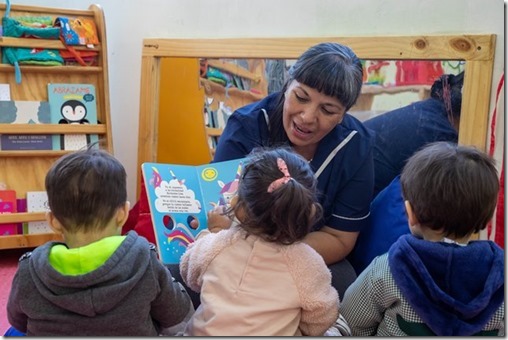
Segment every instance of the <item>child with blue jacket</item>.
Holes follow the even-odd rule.
[[[499,183],[494,161],[486,154],[472,147],[462,146],[448,142],[436,142],[429,145],[414,154],[404,167],[400,181],[411,234],[401,236],[390,248],[386,254],[376,257],[347,290],[341,305],[341,312],[347,321],[354,336],[435,336],[504,335],[504,251],[492,241],[470,240],[472,234],[484,229],[492,218],[498,197]]]

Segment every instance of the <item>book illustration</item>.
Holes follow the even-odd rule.
[[[14,223],[3,223],[1,224],[0,225],[0,235],[3,236],[10,235],[14,235],[18,233],[18,224]],[[1,201],[0,202],[0,214],[12,213],[16,212],[15,208],[15,204],[13,202]]]
[[[27,212],[44,212],[49,211],[47,191],[30,191],[26,193],[26,198]],[[26,234],[32,234],[51,233],[53,232],[49,225],[46,221],[32,221],[28,223],[27,230]]]
[[[17,212],[17,205],[16,194],[15,190],[0,190],[0,214],[14,213]],[[0,226],[0,235],[4,236],[7,235],[14,235],[18,233],[18,223],[2,223]]]
[[[50,110],[48,101],[0,101],[0,124],[46,124],[51,122],[50,117]],[[53,146],[51,134],[3,134],[0,138],[0,144],[1,150],[52,150]]]
[[[153,226],[160,258],[164,264],[177,264],[188,245],[192,243],[201,230],[207,229],[207,212],[217,206],[228,206],[237,189],[242,167],[246,159],[238,159],[230,161],[208,164],[200,166],[153,163],[143,163],[142,168],[145,187],[147,192]],[[193,227],[191,222],[197,220],[197,227]]]
[[[10,93],[10,84],[0,84],[0,101],[9,101],[11,100]]]
[[[50,83],[48,86],[48,98],[50,109],[51,124],[97,124],[97,104],[94,84],[81,84],[61,83],[63,84]],[[63,134],[53,136],[53,148],[56,150],[78,150],[86,147],[89,144],[98,141],[98,135],[80,134]]]

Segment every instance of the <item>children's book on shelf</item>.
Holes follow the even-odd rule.
[[[0,83],[0,101],[7,101],[11,100],[10,91],[10,84],[2,83]]]
[[[26,194],[26,200],[27,212],[44,212],[49,211],[47,191],[28,191]],[[48,223],[44,220],[45,221],[32,221],[28,222],[27,226],[27,230],[24,231],[25,234],[36,234],[51,233],[53,232]]]
[[[43,124],[50,123],[50,110],[48,101],[0,101],[0,124]],[[1,150],[53,150],[52,134],[3,134],[0,138],[0,144]]]
[[[51,115],[51,123],[56,124],[97,124],[97,99],[94,85],[90,84],[54,83],[48,83],[48,98]],[[79,150],[98,140],[98,136],[94,134],[62,134],[53,136],[53,150]]]
[[[154,232],[160,259],[164,264],[177,264],[189,244],[193,242],[201,230],[207,229],[207,212],[217,206],[228,206],[238,187],[238,183],[242,169],[246,163],[246,158],[195,166],[187,165],[152,163],[142,163],[142,170],[145,188],[147,193]],[[190,222],[195,219],[198,221],[198,226],[194,229]]]
[[[17,212],[17,207],[16,190],[11,190],[6,189],[4,190],[0,190],[0,214],[8,214]],[[18,223],[2,223],[0,226],[0,236],[13,235],[18,234]]]

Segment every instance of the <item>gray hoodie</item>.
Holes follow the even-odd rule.
[[[20,260],[18,269],[14,277],[7,307],[8,319],[12,326],[28,335],[39,336],[57,335],[88,336],[157,336],[161,328],[166,328],[177,324],[183,320],[190,308],[190,299],[185,291],[172,277],[170,271],[159,262],[154,246],[131,230],[122,243],[105,263],[97,269],[83,275],[70,276],[61,274],[52,267],[48,260],[50,249],[57,242],[49,242],[24,255]]]

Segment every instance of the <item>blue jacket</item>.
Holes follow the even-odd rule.
[[[420,239],[412,235],[404,235],[391,247],[388,253],[388,260],[394,280],[400,290],[411,306],[428,327],[438,336],[463,336],[472,335],[481,331],[490,320],[504,301],[504,251],[492,241],[472,241],[466,246],[442,242],[431,242]]]

